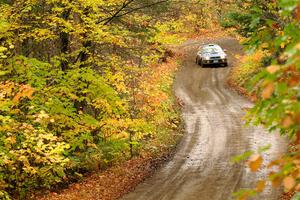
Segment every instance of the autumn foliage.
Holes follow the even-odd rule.
[[[222,25],[235,28],[245,39],[244,43],[248,48],[249,52],[247,56],[248,60],[244,60],[242,66],[233,70],[233,77],[242,77],[234,80],[236,84],[248,89],[248,92],[255,96],[255,104],[254,108],[250,110],[247,116],[249,122],[259,125],[263,125],[272,132],[279,131],[283,137],[288,138],[291,145],[287,154],[269,164],[268,168],[273,169],[277,169],[269,174],[269,180],[275,188],[283,184],[286,192],[300,192],[299,178],[300,168],[299,162],[300,106],[299,91],[300,93],[300,64],[299,60],[300,52],[299,44],[300,40],[299,14],[300,8],[299,1],[292,1],[281,0],[277,1],[250,1],[240,2],[234,5],[244,7],[243,12],[232,11]],[[250,158],[249,166],[252,171],[256,171],[263,166],[258,154],[255,160]],[[250,196],[249,194],[243,194],[238,197],[244,199]],[[263,55],[258,60],[254,61],[258,54]],[[258,183],[260,189],[262,184]],[[264,51],[264,54],[259,53]]]
[[[144,153],[153,155],[175,144],[179,134],[175,132],[180,121],[179,115],[172,91],[173,76],[178,66],[178,59],[169,45],[180,42],[184,33],[206,27],[207,23],[200,10],[207,9],[208,4],[203,1],[191,0],[191,4],[162,0],[121,0],[71,0],[67,1],[57,0],[24,0],[0,1],[0,199],[21,199],[25,198],[36,189],[49,188],[80,179],[85,172],[105,168],[122,161]],[[188,14],[182,16],[181,12]]]

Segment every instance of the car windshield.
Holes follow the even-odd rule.
[[[203,53],[213,53],[211,54],[216,53],[220,53],[221,51],[221,49],[214,47],[208,47],[210,48],[205,48],[203,49]]]

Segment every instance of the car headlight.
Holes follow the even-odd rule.
[[[226,59],[227,56],[226,55],[222,55],[221,58],[222,59]]]
[[[204,59],[205,60],[210,60],[210,57],[209,56],[205,56]]]

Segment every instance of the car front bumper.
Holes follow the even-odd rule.
[[[213,59],[209,60],[203,60],[203,62],[201,63],[206,64],[226,64],[227,63],[227,59]]]

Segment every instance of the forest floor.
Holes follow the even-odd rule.
[[[130,191],[141,182],[145,180],[148,177],[152,175],[154,171],[158,168],[164,163],[172,157],[172,151],[170,151],[154,158],[152,157],[138,158],[130,160],[120,165],[111,168],[105,171],[99,173],[95,173],[87,177],[82,181],[71,185],[66,189],[60,191],[52,192],[44,195],[40,195],[35,199],[44,200],[93,200],[97,199],[106,200],[118,199]]]

